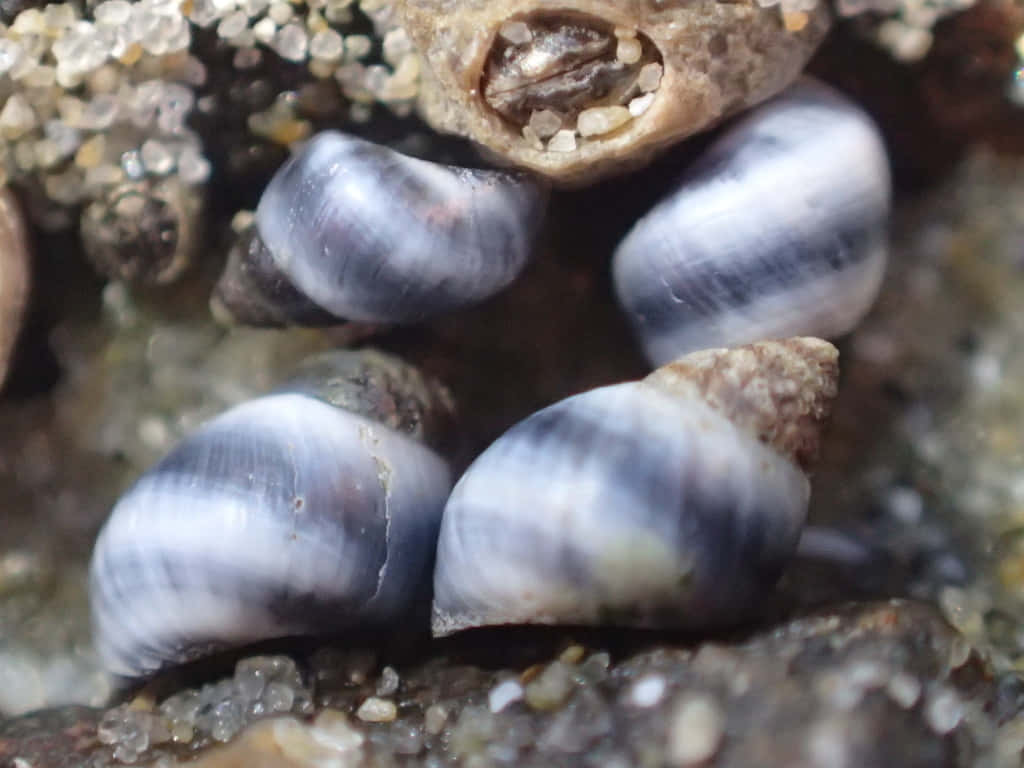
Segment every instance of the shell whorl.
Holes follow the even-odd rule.
[[[699,399],[727,417],[732,422],[789,458],[806,471],[817,459],[822,428],[829,416],[838,387],[838,352],[832,344],[816,338],[805,337],[760,342],[734,349],[722,348],[695,352],[659,368],[643,380],[644,384],[677,397]]]
[[[890,176],[884,144],[876,126],[863,111],[833,90],[806,78],[775,99],[756,108],[721,135],[685,173],[671,193],[635,224],[616,250],[613,267],[616,294],[650,360],[658,366],[696,349],[744,344],[761,339],[808,335],[831,339],[847,332],[865,315],[878,293],[887,260],[888,218],[891,201]]]
[[[375,627],[415,613],[424,600],[443,505],[452,484],[446,461],[409,434],[422,434],[418,418],[399,420],[400,432],[372,418],[397,414],[387,393],[381,398],[367,397],[364,385],[383,367],[392,371],[400,364],[387,358],[356,359],[360,353],[333,353],[339,376],[322,391],[311,391],[309,369],[283,391],[246,402],[207,422],[146,473],[121,497],[97,539],[89,573],[95,645],[106,666],[119,675],[138,676],[221,649],[278,637],[336,632],[358,625]],[[331,398],[355,404],[367,417],[329,404]],[[350,397],[337,395],[346,380],[357,390]],[[414,376],[390,382],[395,394]],[[312,369],[331,368],[330,358],[320,358]]]
[[[319,133],[278,170],[263,193],[255,215],[255,229],[232,254],[214,296],[218,314],[244,323],[317,325],[350,320],[367,323],[413,322],[482,301],[511,283],[528,262],[547,201],[546,189],[525,173],[446,166],[402,155],[394,150],[336,131]]]
[[[511,428],[479,457],[457,483],[445,507],[438,547],[432,627],[438,636],[477,626],[513,623],[574,624],[617,624],[698,628],[735,623],[757,605],[795,549],[806,514],[810,486],[799,460],[807,460],[835,390],[836,352],[828,343],[810,339],[796,339],[696,354],[642,381],[597,388],[549,406]]]
[[[22,321],[28,299],[30,287],[30,249],[28,232],[18,203],[11,189],[5,189],[0,192],[0,387],[4,383],[11,355]]]

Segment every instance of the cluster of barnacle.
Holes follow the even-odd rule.
[[[613,271],[618,298],[656,370],[645,379],[585,392],[543,409],[500,436],[454,484],[444,447],[453,408],[445,389],[399,361],[376,353],[339,351],[313,361],[281,390],[238,406],[205,424],[138,480],[119,501],[96,543],[89,579],[96,644],[110,670],[134,677],[234,644],[400,621],[431,600],[435,634],[500,623],[598,623],[698,627],[734,622],[770,587],[796,546],[810,497],[807,475],[837,384],[837,352],[823,340],[850,330],[873,301],[884,267],[890,180],[882,142],[868,117],[836,93],[806,79],[790,87],[827,27],[824,8],[735,4],[592,0],[580,2],[401,0],[398,14],[421,59],[421,112],[433,126],[470,137],[522,171],[439,166],[335,131],[316,135],[279,170],[262,195],[252,226],[232,252],[211,302],[218,317],[253,324],[409,323],[479,302],[512,282],[528,261],[548,196],[546,181],[577,183],[632,167],[667,145],[767,99],[716,139],[666,198],[636,224],[615,251]]]

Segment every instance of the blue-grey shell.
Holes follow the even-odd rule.
[[[757,108],[718,139],[680,181],[676,190],[637,223],[616,250],[613,269],[616,293],[652,363],[662,364],[696,349],[737,345],[765,339],[805,335],[833,338],[853,328],[876,297],[886,262],[890,185],[888,163],[882,139],[868,115],[833,91],[806,79],[777,98]]]
[[[734,622],[773,584],[797,542],[809,495],[809,483],[797,466],[698,400],[675,398],[638,382],[596,389],[552,405],[513,427],[488,448],[459,480],[444,510],[435,571],[433,629],[439,636],[472,626],[509,623],[582,624],[610,623],[703,627]]]
[[[185,661],[216,648],[284,636],[328,633],[358,624],[392,621],[423,603],[443,504],[451,487],[448,467],[432,450],[384,426],[302,394],[276,394],[241,404],[207,423],[137,481],[117,504],[96,543],[89,576],[96,648],[110,670],[128,676],[150,673],[169,663]]]
[[[507,286],[527,264],[543,215],[547,192],[526,173],[458,168],[412,158],[371,142],[331,131],[318,134],[277,172],[262,195],[255,217],[259,235],[278,272],[315,306],[336,318],[368,322],[410,322],[481,301]]]

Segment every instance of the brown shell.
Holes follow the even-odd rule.
[[[750,0],[723,3],[715,0],[415,0],[398,0],[399,19],[424,58],[419,106],[423,118],[437,130],[469,137],[507,163],[534,170],[564,184],[577,184],[644,164],[657,150],[707,128],[724,117],[769,98],[796,79],[830,25],[828,12],[821,1],[811,13],[783,14],[778,5],[763,9]],[[613,132],[581,141],[574,151],[560,152],[538,147],[522,135],[522,130],[490,107],[483,95],[484,70],[504,23],[562,13],[633,31],[655,45],[663,66],[663,75],[654,100],[647,111]]]
[[[817,460],[822,429],[829,416],[838,387],[838,351],[831,343],[812,337],[795,337],[787,339],[764,341],[738,347],[704,350],[692,353],[658,369],[643,380],[645,384],[666,392],[698,398],[725,415],[735,424],[790,458],[806,472]]]
[[[20,208],[14,195],[8,188],[0,191],[0,386],[5,378],[11,353],[20,328],[29,293],[30,279],[30,249],[27,231]]]

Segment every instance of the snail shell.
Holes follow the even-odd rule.
[[[510,164],[531,169],[561,182],[579,183],[645,162],[660,148],[704,129],[725,116],[766,99],[794,80],[828,29],[828,14],[824,3],[810,3],[811,10],[785,13],[753,2],[720,2],[716,0],[460,0],[398,0],[399,19],[422,56],[419,111],[436,130],[467,136]]]
[[[510,283],[527,263],[546,203],[546,190],[522,173],[443,166],[399,154],[391,149],[336,132],[323,132],[312,139],[277,172],[262,195],[256,214],[256,235],[235,251],[215,291],[215,311],[240,321],[261,324],[319,324],[349,320],[368,322],[410,322],[484,300]]]
[[[634,225],[615,253],[613,270],[616,292],[651,361],[657,365],[696,349],[802,334],[832,338],[850,330],[868,310],[878,292],[887,259],[887,221],[890,209],[890,178],[884,144],[870,117],[826,86],[805,80],[774,100],[755,109],[716,141],[685,175],[674,192]]]
[[[643,380],[588,391],[539,411],[505,433],[474,462],[456,485],[443,513],[434,586],[433,630],[438,636],[475,626],[510,623],[667,625],[696,628],[736,622],[768,589],[795,548],[806,513],[810,486],[804,470],[816,456],[819,432],[836,391],[837,351],[819,339],[798,338],[732,349],[701,351],[660,369]]]
[[[81,215],[80,226],[83,248],[96,269],[108,277],[136,282],[164,284],[174,281],[190,266],[196,252],[202,206],[202,194],[198,188],[186,185],[174,176],[161,180],[147,179],[129,182],[115,186],[85,208]]]
[[[405,375],[402,364],[384,356],[356,358],[361,353],[335,353],[304,370],[293,392],[283,391],[239,405],[204,425],[149,471],[119,500],[97,540],[90,569],[90,592],[96,648],[110,671],[127,676],[145,675],[167,664],[186,661],[219,648],[278,637],[337,631],[357,623],[371,626],[396,619],[427,599],[421,593],[430,571],[441,512],[450,487],[449,469],[439,455],[415,438],[427,438],[433,410],[445,411],[450,404],[416,374]],[[328,385],[313,395],[310,373],[330,369]],[[362,409],[362,415],[328,403],[328,399]],[[398,406],[408,396],[422,399],[418,406]],[[371,384],[384,385],[384,391],[369,392]]]
[[[31,258],[28,232],[18,202],[10,189],[0,189],[0,386],[5,381],[9,362],[22,321],[28,299],[30,287],[30,262]]]

